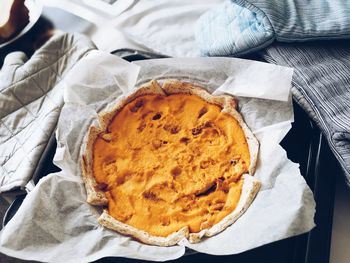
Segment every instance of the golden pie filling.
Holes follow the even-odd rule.
[[[250,155],[245,135],[237,120],[230,115],[221,111],[221,107],[207,102],[195,95],[175,94],[169,96],[157,95],[145,95],[137,98],[122,108],[115,116],[104,133],[95,140],[93,148],[93,172],[97,182],[105,193],[108,200],[108,211],[110,215],[120,221],[156,236],[165,237],[187,226],[192,233],[209,228],[220,221],[234,210],[240,198],[243,183],[242,174],[247,173],[250,162]]]

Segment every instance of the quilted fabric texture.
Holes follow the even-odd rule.
[[[66,74],[79,60],[95,47],[93,43],[85,37],[74,34],[56,34],[28,60],[24,53],[16,52],[8,55],[0,72],[0,193],[12,190],[19,187],[23,189],[31,178],[37,163],[55,127],[63,102],[63,93]]]
[[[240,56],[253,51],[266,47],[274,41],[274,32],[271,24],[263,12],[254,6],[246,2],[241,5],[228,1],[227,1],[220,6],[202,15],[196,25],[195,34],[196,40],[200,48],[201,54],[207,56],[233,55]]]
[[[325,1],[311,0],[307,1],[303,0],[231,0],[226,2],[219,7],[209,11],[201,16],[197,23],[196,30],[196,39],[203,55],[218,56],[238,56],[252,52],[267,46],[272,43],[274,39],[283,42],[292,42],[323,39],[344,39],[350,37],[350,1],[336,0],[323,0]]]
[[[285,44],[277,43],[272,45],[264,51],[264,58],[268,61],[279,65],[293,67],[294,69],[292,93],[294,98],[317,124],[320,128],[327,139],[329,145],[344,171],[349,187],[350,185],[350,40],[344,41],[332,41],[312,43]]]

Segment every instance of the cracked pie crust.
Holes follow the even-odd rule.
[[[210,237],[222,231],[236,221],[250,205],[260,187],[260,182],[253,177],[256,164],[259,145],[257,140],[244,122],[241,116],[236,110],[236,100],[228,95],[212,96],[202,88],[193,84],[174,80],[165,80],[162,86],[154,80],[139,88],[130,95],[119,100],[113,109],[100,115],[99,120],[100,127],[90,126],[85,147],[81,160],[83,177],[87,193],[87,202],[93,205],[106,207],[98,220],[103,226],[134,238],[146,244],[162,246],[171,246],[186,238],[192,243],[198,242],[204,237]]]

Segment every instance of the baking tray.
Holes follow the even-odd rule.
[[[271,243],[239,254],[226,256],[216,256],[199,253],[192,253],[171,262],[227,262],[243,263],[259,261],[273,263],[324,263],[329,262],[331,235],[332,229],[333,209],[335,190],[335,175],[341,171],[324,138],[318,129],[301,108],[297,104],[293,102],[295,121],[292,125],[291,129],[281,143],[282,147],[287,151],[288,158],[295,162],[300,164],[301,173],[312,190],[316,203],[316,208],[315,221],[317,226],[308,233]],[[33,179],[34,183],[47,174],[60,170],[53,165],[52,161],[56,148],[56,141],[53,133],[36,169]],[[128,61],[132,61],[159,58],[165,58],[165,56],[148,52],[144,52],[130,49],[120,49],[111,53]],[[10,220],[20,206],[26,194],[17,197],[10,206],[4,218],[3,227]],[[101,263],[124,262],[148,262],[146,261],[123,258],[110,257],[101,259],[95,262]]]

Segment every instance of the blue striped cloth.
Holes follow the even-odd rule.
[[[330,147],[344,170],[347,180],[348,185],[350,186],[350,41],[330,41],[293,44],[274,44],[263,51],[263,57],[269,62],[281,65],[295,68],[293,79],[293,85],[292,92],[294,98],[312,118],[320,128],[327,139]]]
[[[269,45],[275,40],[283,42],[294,42],[321,39],[341,39],[350,38],[350,0],[344,0],[245,0],[230,0],[202,15],[198,21],[196,26],[195,33],[196,40],[203,55],[210,56],[241,56],[263,48]]]

